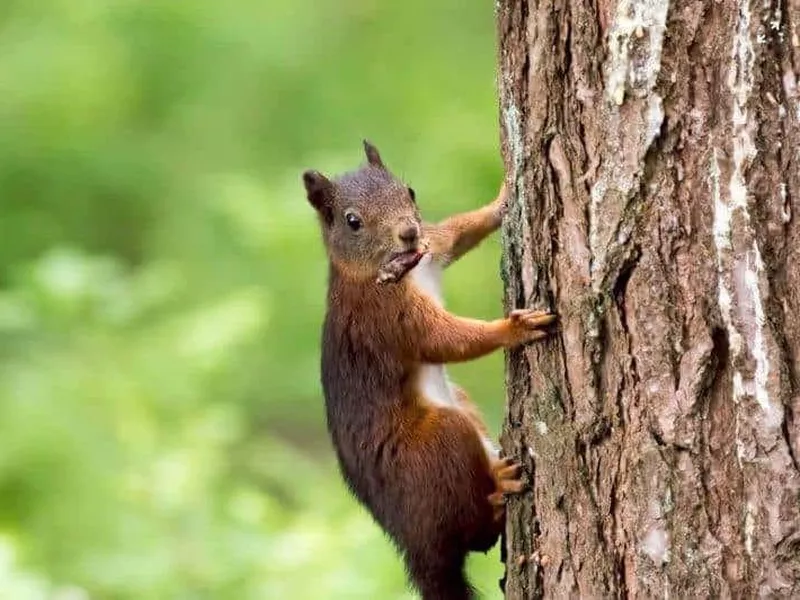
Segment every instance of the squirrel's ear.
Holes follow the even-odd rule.
[[[377,148],[373,145],[367,140],[364,140],[363,143],[365,151],[369,164],[381,168],[385,168]]]
[[[332,214],[332,210],[333,184],[326,177],[316,170],[306,170],[302,176],[308,200],[311,205],[323,216],[326,221],[330,221]]]

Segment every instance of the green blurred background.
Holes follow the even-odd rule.
[[[0,598],[4,600],[330,598],[357,599],[410,598],[400,563],[377,527],[347,494],[335,467],[325,427],[318,373],[319,329],[323,315],[326,266],[314,216],[303,195],[299,173],[310,166],[333,174],[363,162],[361,137],[371,138],[390,167],[415,187],[424,215],[432,220],[491,200],[503,175],[498,148],[493,7],[491,2],[333,0],[3,0],[0,4],[0,436]],[[447,305],[458,313],[487,319],[500,314],[499,243],[496,236],[447,272]],[[496,435],[504,412],[501,353],[451,370],[482,407]],[[487,598],[498,598],[499,550],[470,559],[470,576]]]

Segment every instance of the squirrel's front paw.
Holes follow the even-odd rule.
[[[508,208],[508,202],[510,194],[508,186],[505,182],[503,182],[497,196],[491,205],[492,207],[494,217],[499,224],[502,220],[507,212]]]
[[[544,328],[556,322],[557,318],[555,314],[545,311],[530,309],[518,309],[512,311],[509,315],[510,322],[515,331],[518,343],[523,343],[543,339],[552,333]]]

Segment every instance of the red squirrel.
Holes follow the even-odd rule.
[[[513,310],[507,318],[485,321],[456,316],[444,309],[441,290],[441,272],[501,226],[507,197],[505,184],[494,201],[480,209],[453,216],[437,224],[422,222],[414,190],[391,173],[375,147],[365,140],[366,165],[332,179],[312,169],[302,173],[307,198],[317,213],[329,262],[327,309],[322,336],[321,376],[329,431],[342,475],[356,499],[365,507],[401,553],[411,582],[425,600],[468,600],[475,595],[463,572],[469,551],[486,552],[497,542],[504,524],[506,495],[523,491],[519,465],[514,460],[500,458],[479,413],[464,390],[448,380],[444,364],[472,360],[492,352],[545,338],[556,315],[538,310]]]

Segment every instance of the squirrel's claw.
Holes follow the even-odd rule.
[[[528,328],[540,328],[554,323],[557,319],[557,315],[545,311],[529,309],[515,309],[509,314],[509,318],[513,321]]]

